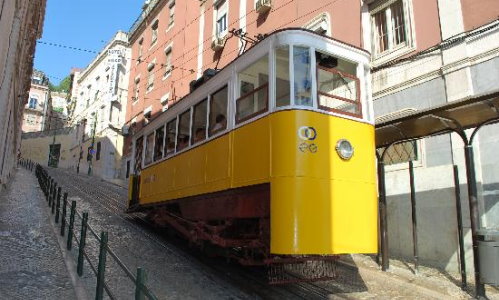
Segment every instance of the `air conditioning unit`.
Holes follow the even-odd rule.
[[[226,38],[227,37],[216,37],[214,41],[213,39],[211,46],[212,50],[217,51],[222,50],[225,44]]]
[[[270,0],[258,0],[255,5],[255,10],[260,14],[268,12],[271,9],[272,5],[272,1]]]

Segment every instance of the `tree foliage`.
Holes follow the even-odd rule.
[[[71,79],[69,75],[63,79],[59,84],[60,85],[56,86],[51,83],[49,83],[49,87],[50,91],[55,92],[69,92],[71,81]]]

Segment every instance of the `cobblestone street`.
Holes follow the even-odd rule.
[[[8,188],[0,193],[0,299],[72,299],[76,297],[55,233],[49,219],[49,213],[35,177],[31,172],[19,168]]]
[[[464,294],[455,284],[437,276],[401,276],[396,271],[381,273],[372,262],[347,256],[338,267],[338,278],[332,281],[281,286],[269,286],[264,282],[266,273],[241,267],[224,261],[207,257],[189,249],[186,243],[166,236],[141,223],[140,215],[124,214],[127,191],[122,187],[93,177],[59,169],[48,169],[49,173],[69,196],[67,200],[76,201],[78,212],[89,212],[89,225],[98,233],[105,231],[109,232],[109,246],[133,273],[137,267],[143,267],[147,273],[147,284],[159,299],[384,299],[469,299],[471,294]],[[0,218],[0,254],[2,261],[0,272],[0,294],[2,299],[74,299],[76,295],[57,240],[55,224],[49,219],[53,218],[33,174],[19,167],[11,186],[1,195]],[[134,295],[134,284],[108,255],[106,270],[106,282],[116,299],[132,299]],[[86,260],[82,279],[77,279],[85,288],[87,298],[94,299],[96,278]],[[97,265],[99,244],[88,234],[85,248],[94,266]],[[76,261],[77,248],[75,243],[72,251],[68,253],[69,260]],[[80,222],[75,221],[75,231],[79,238]],[[441,287],[436,290],[432,285]]]

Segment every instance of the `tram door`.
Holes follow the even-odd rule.
[[[49,146],[49,155],[48,166],[51,167],[57,168],[58,166],[60,156],[60,152],[61,144],[53,144]]]

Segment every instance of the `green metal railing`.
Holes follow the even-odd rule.
[[[51,212],[54,216],[55,225],[60,223],[60,236],[65,237],[67,228],[66,250],[71,251],[74,243],[78,246],[77,267],[77,274],[81,277],[83,274],[84,261],[86,260],[90,268],[96,276],[96,288],[95,299],[100,300],[104,298],[104,290],[110,299],[117,299],[105,281],[106,262],[108,254],[117,264],[126,275],[135,285],[135,299],[146,299],[156,300],[157,298],[150,289],[146,286],[146,272],[140,267],[137,268],[136,275],[124,264],[109,246],[108,241],[108,232],[101,232],[100,237],[96,232],[88,223],[88,212],[81,213],[76,210],[76,201],[71,201],[69,216],[69,220],[67,219],[68,199],[68,192],[64,193],[61,199],[62,188],[57,186],[57,182],[49,176],[46,170],[41,166],[30,161],[19,160],[19,164],[25,167],[29,170],[35,169],[35,174],[46,199]],[[99,242],[99,252],[97,265],[93,264],[85,248],[87,241],[87,232]],[[80,234],[78,239],[75,230],[76,217],[81,221],[80,230]]]

